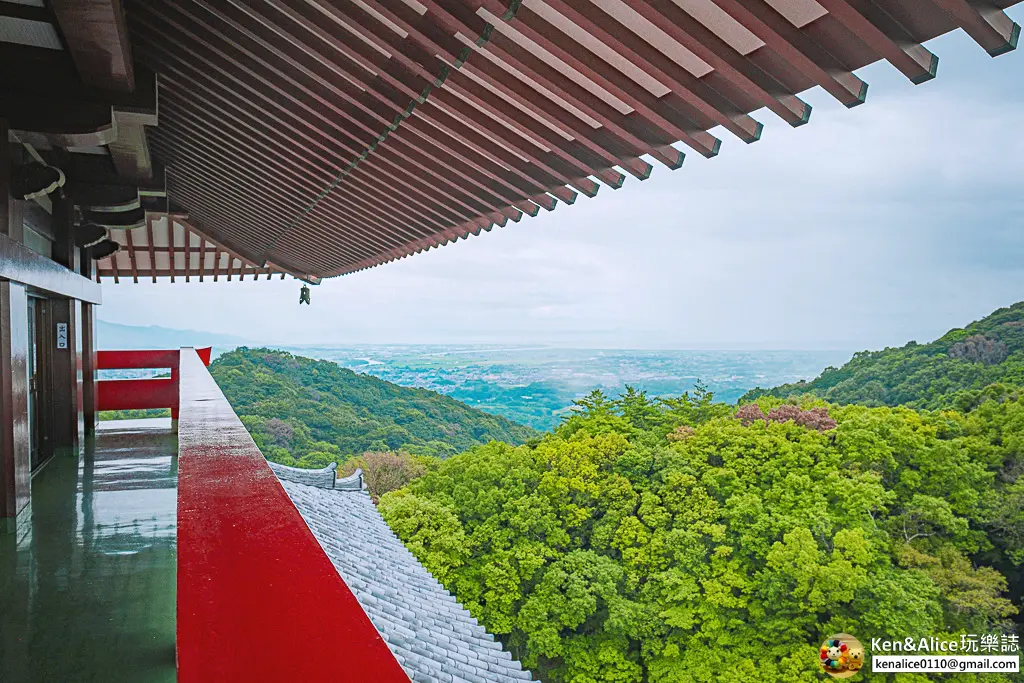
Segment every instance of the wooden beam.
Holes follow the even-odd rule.
[[[205,258],[207,241],[204,237],[200,235],[200,252],[199,275],[199,281],[204,282],[205,264]]]
[[[244,256],[228,244],[209,235],[208,231],[197,228],[194,221],[183,221],[191,230],[201,238],[216,246],[218,248],[230,254],[236,258],[242,263],[246,263],[255,268],[258,265],[253,260]]]
[[[88,147],[105,145],[116,139],[117,134],[112,109],[109,105],[81,103],[71,107],[61,98],[30,95],[12,91],[0,86],[0,116],[8,119],[10,129],[16,133],[21,141],[37,147]]]
[[[69,179],[64,188],[65,194],[78,206],[87,210],[98,211],[118,211],[137,208],[141,207],[141,201],[137,187],[129,185],[110,185],[79,182]]]
[[[84,214],[85,219],[104,227],[118,229],[127,229],[139,227],[143,227],[146,215],[145,211],[140,207],[124,211],[105,212],[85,211]]]
[[[175,274],[178,270],[176,262],[176,253],[177,249],[176,244],[176,234],[175,225],[178,223],[168,218],[167,220],[168,228],[167,232],[168,238],[168,246],[172,249],[169,253],[169,264],[171,283],[175,282]]]
[[[82,81],[91,86],[122,92],[131,92],[136,87],[128,32],[121,0],[51,0],[50,4],[55,14],[71,55]]]
[[[762,70],[670,0],[623,0],[625,4],[652,23],[713,68],[718,75],[732,87],[759,104],[768,108],[794,127],[805,124],[810,118],[811,106],[794,95],[776,94],[784,92],[784,87],[774,78]],[[564,0],[575,10],[570,14],[561,10],[562,0],[557,0],[552,6],[572,20],[580,17],[595,16],[589,6],[589,0]],[[645,51],[643,39],[624,31],[620,38]],[[668,70],[673,71],[683,68],[668,60]]]
[[[123,273],[123,271],[113,269],[112,267],[106,266],[98,269],[97,272],[99,277],[112,278],[117,273]],[[164,268],[155,271],[155,277],[161,278],[173,276],[171,271]],[[185,272],[181,269],[177,269],[172,273],[177,277],[182,277]],[[261,275],[267,272],[263,269],[259,269],[257,273]],[[152,274],[143,272],[139,276],[147,277]],[[310,279],[311,284],[316,282],[312,279]],[[277,274],[273,272],[271,275]],[[227,255],[222,252],[222,255]],[[255,276],[253,279],[257,279]],[[247,268],[252,268],[247,266]]]
[[[138,182],[145,182],[151,180],[153,176],[153,164],[144,125],[123,120],[118,116],[118,134],[117,139],[108,145],[108,150],[119,175],[127,181]]]
[[[138,284],[138,273],[132,236],[132,230],[127,230],[125,232],[128,255],[133,279],[133,283]]]

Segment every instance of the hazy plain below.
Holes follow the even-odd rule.
[[[839,366],[850,358],[852,351],[721,351],[683,350],[675,351],[578,349],[519,345],[382,345],[338,346],[277,346],[294,354],[334,361],[357,372],[367,373],[400,385],[420,387],[444,393],[470,405],[540,429],[550,429],[572,405],[572,401],[596,388],[617,394],[627,384],[654,395],[680,395],[700,380],[715,394],[716,400],[733,402],[754,386],[768,387],[815,377],[828,365]]]

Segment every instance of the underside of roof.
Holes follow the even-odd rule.
[[[156,282],[158,278],[169,278],[172,283],[179,277],[187,283],[194,278],[201,282],[206,278],[230,281],[235,278],[242,282],[248,277],[255,281],[263,275],[267,280],[278,274],[283,280],[287,272],[271,263],[257,264],[194,228],[185,214],[148,212],[143,226],[108,229],[109,238],[120,246],[119,251],[97,263],[97,280],[107,277],[118,283],[122,279],[137,283],[140,279]]]
[[[145,83],[152,74],[159,112],[132,130],[151,151],[165,193],[162,210],[182,213],[191,231],[225,247],[256,268],[312,279],[351,273],[492,229],[608,188],[619,189],[627,176],[646,180],[655,164],[679,169],[686,151],[713,158],[722,145],[711,129],[751,144],[760,138],[763,125],[749,114],[765,108],[793,127],[807,123],[812,110],[799,94],[818,85],[849,108],[864,103],[868,87],[853,71],[883,58],[916,84],[934,78],[939,59],[921,43],[960,27],[993,57],[1015,48],[1021,30],[1002,10],[1014,0],[502,0],[124,0],[124,33],[100,34],[123,42],[125,75]],[[119,254],[100,267],[101,275],[131,277],[140,264]],[[74,29],[59,23],[73,57]],[[52,0],[58,19],[67,0]]]

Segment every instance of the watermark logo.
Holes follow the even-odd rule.
[[[824,672],[834,678],[848,678],[853,676],[864,666],[865,652],[863,646],[854,636],[846,633],[840,633],[830,637],[822,643],[819,653],[819,662]]]

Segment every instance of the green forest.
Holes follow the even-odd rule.
[[[845,631],[862,639],[991,634],[1015,642],[1024,606],[1024,393],[1020,391],[1024,338],[1024,305],[1017,304],[932,343],[857,355],[846,367],[828,370],[816,382],[753,392],[736,407],[717,403],[702,387],[677,399],[654,399],[630,389],[615,399],[596,392],[576,403],[574,414],[540,441],[523,446],[491,442],[437,464],[405,487],[382,496],[379,508],[392,528],[431,571],[542,680],[552,683],[800,682],[822,680],[817,648],[830,635]],[[955,683],[1022,681],[1020,674],[943,674]],[[867,666],[859,675],[863,680],[921,683],[933,679],[923,674],[873,675]]]
[[[369,450],[342,469],[364,466],[383,517],[421,562],[540,679],[548,683],[797,683],[823,680],[818,646],[833,633],[850,632],[866,644],[873,638],[994,636],[1013,646],[1024,622],[1024,396],[1024,304],[1017,304],[932,343],[862,354],[811,382],[751,392],[736,405],[723,404],[701,385],[677,398],[654,398],[630,388],[615,398],[596,391],[581,399],[555,429],[542,435],[429,392],[401,388],[321,362],[263,350],[241,350],[218,359],[211,370],[267,456],[307,466]],[[892,683],[1024,681],[1020,674],[873,674],[866,665],[855,680]]]
[[[445,457],[494,440],[518,444],[538,435],[535,431],[501,417],[470,408],[464,404],[431,391],[403,387],[346,369],[330,361],[309,359],[281,351],[240,347],[215,359],[209,370],[267,459],[284,464],[303,467],[322,467],[332,462],[344,462],[367,451],[398,451],[425,456]]]
[[[653,402],[637,391],[614,401],[596,393],[580,402],[576,414],[536,445],[489,444],[446,460],[407,487],[384,495],[379,508],[389,524],[424,564],[542,680],[557,683],[797,682],[821,680],[817,648],[828,635],[845,631],[862,639],[1012,633],[1020,614],[1024,540],[1024,399],[986,402],[969,412],[919,412],[906,408],[828,405],[813,399],[796,405],[768,396],[738,409],[710,402],[707,394]],[[1021,680],[1002,674],[962,674],[944,678],[956,682]],[[908,673],[890,679],[862,670],[863,680],[922,683],[929,678]]]

